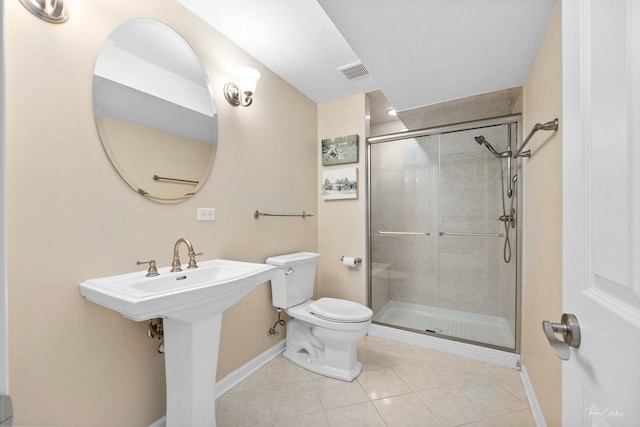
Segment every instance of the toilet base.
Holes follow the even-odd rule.
[[[357,342],[367,334],[369,323],[340,325],[346,330],[330,329],[295,318],[287,323],[286,349],[283,356],[304,369],[326,376],[350,382],[357,378],[362,369],[362,365],[357,359]]]
[[[309,354],[304,351],[297,352],[284,350],[283,356],[295,364],[305,369],[318,374],[329,377],[345,381],[350,382],[357,378],[360,374],[362,369],[362,365],[358,360],[352,369],[341,369],[329,366],[326,365],[323,360],[315,359],[310,358]]]

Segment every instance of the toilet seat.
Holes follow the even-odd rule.
[[[346,300],[331,298],[321,298],[308,305],[307,310],[310,313],[320,318],[334,322],[353,323],[365,322],[371,319],[372,315],[372,311],[367,307],[361,304]]]
[[[326,319],[310,312],[308,308],[315,300],[308,300],[303,303],[284,310],[286,313],[293,318],[306,322],[311,325],[338,331],[352,331],[364,329],[368,329],[371,319],[369,318],[364,321],[358,322],[349,322]]]

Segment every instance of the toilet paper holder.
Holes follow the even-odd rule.
[[[361,264],[362,262],[362,258],[358,257],[355,257],[354,259],[356,264]],[[345,256],[341,256],[343,257],[340,257],[340,261],[344,261]]]

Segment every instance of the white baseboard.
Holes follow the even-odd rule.
[[[232,372],[216,383],[215,390],[216,394],[215,398],[217,399],[262,367],[279,355],[285,350],[285,340],[281,340],[281,341],[244,365]],[[148,427],[166,427],[166,417],[162,417]]]
[[[149,426],[150,427],[166,427],[166,415]]]
[[[520,369],[521,356],[517,354],[465,343],[407,331],[375,324],[371,324],[369,331],[369,335],[410,344],[450,354],[514,369]]]
[[[285,340],[283,339],[273,347],[267,350],[236,370],[228,374],[222,379],[216,383],[215,391],[217,399],[238,384],[279,355],[285,350]]]
[[[522,365],[520,373],[521,379],[524,389],[526,395],[528,400],[530,409],[533,416],[536,427],[547,427],[547,424],[536,396],[531,382],[526,369],[524,365]]]

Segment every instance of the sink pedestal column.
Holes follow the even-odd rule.
[[[208,427],[216,427],[215,410],[215,388],[222,313],[215,316],[189,323],[174,319],[165,318],[163,322],[164,326],[167,415],[166,414],[166,427],[183,427],[187,426]]]

